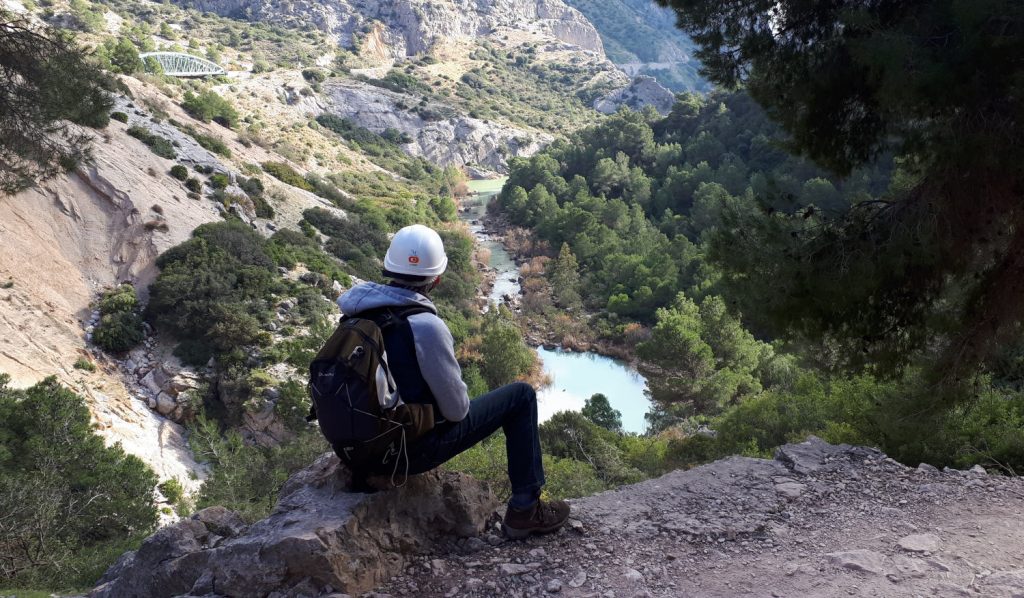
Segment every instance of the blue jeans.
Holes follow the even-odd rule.
[[[479,443],[501,428],[505,435],[509,478],[513,495],[508,505],[520,509],[530,507],[536,502],[545,483],[538,427],[537,397],[534,389],[526,383],[518,382],[501,387],[470,401],[469,412],[463,420],[453,423],[443,423],[408,448],[410,474],[426,472],[444,463],[460,453]]]

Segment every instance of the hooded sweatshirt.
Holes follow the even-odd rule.
[[[429,312],[414,314],[407,318],[414,340],[416,357],[420,371],[436,401],[438,408],[445,420],[455,422],[463,420],[469,409],[469,399],[466,385],[461,379],[461,370],[454,353],[454,340],[448,328],[437,315],[437,309],[428,297],[412,290],[370,282],[366,282],[352,288],[337,300],[343,314],[353,316],[368,310],[385,307],[404,308],[418,306],[427,308]]]

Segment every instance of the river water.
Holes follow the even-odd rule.
[[[626,363],[594,353],[584,353],[536,348],[543,363],[545,372],[552,381],[550,385],[538,391],[539,415],[541,423],[559,411],[580,411],[583,407],[586,399],[597,393],[605,394],[614,409],[621,412],[623,428],[626,432],[643,433],[647,427],[644,416],[650,409],[650,402],[645,394],[646,384],[644,377]],[[497,278],[489,297],[490,302],[500,303],[504,295],[517,296],[520,291],[516,264],[500,242],[483,232],[482,220],[488,203],[500,190],[506,179],[471,180],[467,186],[476,194],[463,201],[462,205],[470,208],[460,212],[460,218],[466,222],[479,243],[491,251],[490,266],[496,269]]]

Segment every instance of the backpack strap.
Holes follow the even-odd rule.
[[[424,306],[412,306],[408,307],[400,308],[389,307],[372,309],[353,316],[372,319],[382,331],[387,328],[407,319],[409,317],[421,313],[432,313],[430,309]]]
[[[402,308],[386,307],[367,310],[351,316],[342,316],[342,323],[349,319],[357,318],[370,319],[374,321],[383,333],[386,329],[411,316],[421,313],[433,313],[429,308],[419,305]],[[305,418],[306,423],[310,423],[318,419],[315,406],[311,404],[309,412]],[[385,371],[390,379],[391,375],[389,366],[384,362]]]

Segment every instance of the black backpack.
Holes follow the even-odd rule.
[[[383,333],[387,328],[412,315],[429,311],[423,307],[413,307],[400,310],[376,310],[353,317],[343,317],[338,327],[310,365],[309,391],[313,403],[308,421],[318,420],[320,429],[339,457],[352,469],[365,473],[384,472],[391,466],[394,475],[403,456],[408,467],[407,445],[434,428],[434,412],[432,404],[403,403],[387,361]]]

